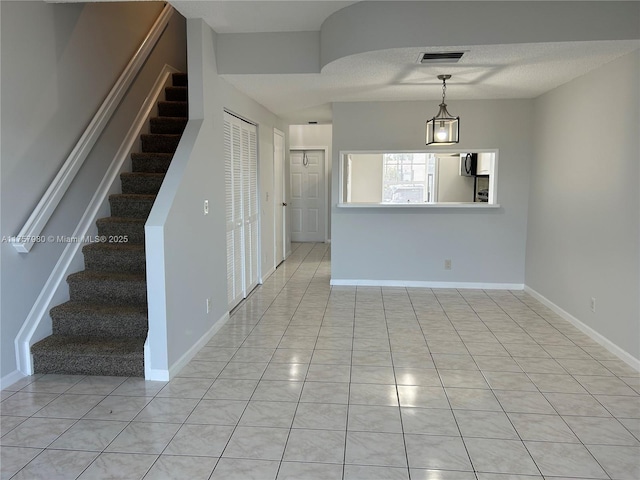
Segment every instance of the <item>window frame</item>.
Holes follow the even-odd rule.
[[[339,208],[443,208],[460,208],[489,209],[500,208],[498,201],[499,148],[461,148],[455,147],[415,150],[343,150],[339,150],[338,189],[339,195],[335,205]],[[484,153],[494,153],[493,173],[489,176],[489,197],[488,202],[469,202],[403,203],[357,203],[347,202],[345,194],[347,185],[345,176],[347,163],[349,155],[368,154],[418,153],[431,154],[450,154],[463,152]]]

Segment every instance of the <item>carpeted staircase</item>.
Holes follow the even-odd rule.
[[[144,376],[144,356],[143,349],[148,330],[144,227],[145,223],[187,122],[188,111],[186,74],[173,74],[173,86],[165,88],[165,101],[158,102],[158,117],[150,118],[150,133],[141,135],[142,152],[131,154],[133,171],[121,174],[122,193],[109,196],[111,216],[97,220],[98,234],[112,240],[127,238],[126,242],[91,243],[83,247],[85,270],[69,275],[68,280],[70,296],[69,301],[50,310],[54,334],[31,346],[35,373],[48,373],[125,376]]]

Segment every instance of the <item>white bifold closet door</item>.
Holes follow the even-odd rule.
[[[258,284],[258,192],[257,169],[257,127],[225,112],[224,127],[226,208],[227,242],[227,277],[229,310],[235,307]]]

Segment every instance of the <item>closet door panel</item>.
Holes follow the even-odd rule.
[[[224,133],[226,206],[225,210],[227,229],[227,280],[229,309],[235,307],[257,285],[259,273],[259,223],[258,204],[257,127],[225,112]]]

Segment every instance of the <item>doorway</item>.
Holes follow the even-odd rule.
[[[284,133],[274,128],[274,268],[284,261],[286,254],[285,250],[286,246],[285,241],[286,235],[285,231],[286,221],[286,206],[287,208],[285,189],[285,142]]]
[[[326,227],[326,201],[325,154],[324,150],[291,150],[290,155],[290,199],[291,241],[296,242],[324,242]]]

